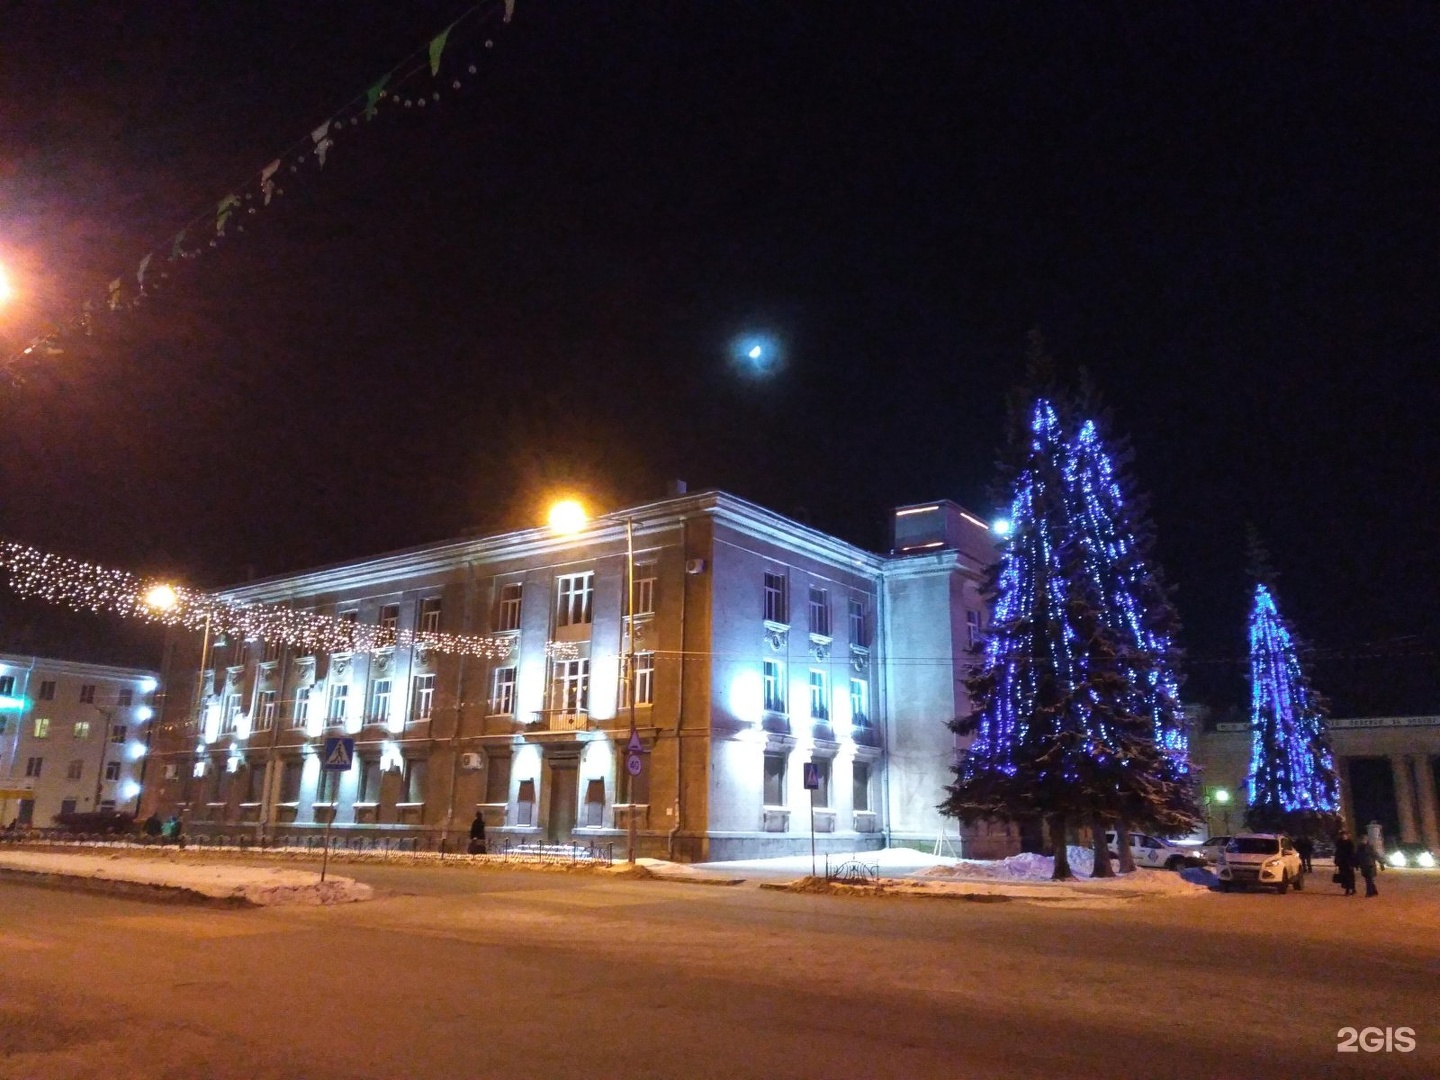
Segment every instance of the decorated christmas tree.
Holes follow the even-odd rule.
[[[1338,780],[1325,728],[1325,702],[1311,687],[1302,667],[1291,630],[1280,615],[1270,585],[1263,580],[1256,583],[1249,623],[1252,749],[1246,822],[1250,828],[1297,833],[1334,828],[1339,818]]]

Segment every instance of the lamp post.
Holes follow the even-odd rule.
[[[171,613],[181,602],[181,596],[176,588],[166,583],[158,583],[148,588],[141,597],[144,604],[159,614]],[[192,712],[203,736],[203,720],[200,716],[200,704],[203,699],[203,680],[209,653],[211,622],[211,614],[208,609],[205,614],[202,636],[202,649],[192,705]],[[188,768],[183,775],[183,801],[188,804],[194,771]],[[148,754],[149,735],[147,735],[147,758]]]

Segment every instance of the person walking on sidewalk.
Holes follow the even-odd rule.
[[[481,855],[486,854],[487,850],[485,834],[485,824],[482,812],[478,810],[470,828],[468,853],[472,855]]]
[[[1343,830],[1338,835],[1335,842],[1335,863],[1336,867],[1335,882],[1341,885],[1345,896],[1355,895],[1355,864],[1356,848],[1347,831]]]
[[[1375,883],[1375,879],[1380,861],[1375,850],[1367,838],[1362,838],[1356,847],[1355,860],[1361,875],[1364,879],[1366,890],[1365,894],[1367,898],[1377,896],[1378,890]]]

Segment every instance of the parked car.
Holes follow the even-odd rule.
[[[1232,838],[1228,833],[1209,837],[1199,845],[1196,850],[1205,857],[1208,864],[1216,864],[1225,847]]]
[[[1131,854],[1136,865],[1177,871],[1186,867],[1205,866],[1205,856],[1196,848],[1178,846],[1143,833],[1131,833],[1129,837]],[[1106,834],[1106,841],[1112,856],[1118,856],[1117,833],[1109,830]]]
[[[1283,895],[1292,885],[1298,890],[1303,888],[1304,876],[1301,869],[1301,861],[1289,837],[1282,834],[1256,834],[1233,835],[1220,855],[1216,869],[1221,891],[1228,891],[1236,887],[1272,887]]]

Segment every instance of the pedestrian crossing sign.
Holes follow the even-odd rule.
[[[321,762],[322,770],[328,772],[344,772],[350,769],[353,761],[355,740],[351,737],[326,737],[324,744]]]

